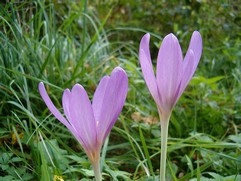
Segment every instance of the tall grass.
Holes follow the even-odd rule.
[[[139,66],[138,57],[138,48],[139,39],[130,40],[123,38],[126,33],[128,38],[133,34],[141,35],[146,32],[145,28],[123,27],[110,27],[108,23],[117,9],[111,7],[100,20],[95,9],[86,1],[77,3],[70,1],[62,5],[55,2],[29,1],[30,2],[1,4],[0,9],[0,98],[0,180],[73,180],[80,179],[85,180],[94,178],[91,166],[77,141],[73,137],[64,126],[59,123],[49,112],[40,97],[36,87],[41,80],[47,85],[48,92],[58,108],[61,108],[62,91],[76,83],[82,84],[91,96],[95,89],[98,82],[102,76],[110,73],[115,66],[119,65],[125,69],[129,77],[129,89],[127,101],[119,119],[103,147],[101,160],[105,160],[102,166],[105,180],[159,180],[160,131],[158,117],[154,103],[145,86]],[[215,49],[205,48],[200,70],[189,86],[175,109],[171,118],[168,145],[168,180],[203,180],[207,178],[215,180],[240,180],[241,153],[240,114],[241,105],[240,92],[241,88],[240,79],[240,39],[224,42]],[[223,69],[218,61],[211,59],[218,51],[221,55],[217,56],[233,63],[231,69]],[[159,32],[152,32],[155,44],[158,45],[164,35]],[[210,72],[210,61],[216,69]],[[218,74],[219,71],[227,74]],[[203,30],[204,34],[208,30]]]

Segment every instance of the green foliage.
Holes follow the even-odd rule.
[[[102,151],[103,169],[104,180],[159,180],[160,130],[156,106],[147,89],[141,73],[138,58],[139,41],[145,32],[150,32],[152,36],[151,43],[153,62],[155,63],[158,49],[162,39],[167,33],[174,32],[178,37],[185,53],[193,30],[199,30],[203,36],[204,48],[202,57],[195,76],[178,103],[171,118],[168,145],[168,153],[167,176],[169,180],[218,180],[223,181],[240,180],[241,170],[241,135],[240,131],[241,121],[241,81],[240,26],[241,12],[238,3],[230,1],[145,1],[129,1],[123,0],[101,1],[37,1],[15,1],[0,4],[0,145],[0,180],[86,180],[93,179],[93,174],[91,166],[80,146],[66,128],[55,119],[49,112],[37,92],[37,86],[40,81],[45,82],[49,94],[56,105],[61,111],[61,98],[63,89],[72,87],[74,83],[80,83],[85,87],[90,97],[93,93],[97,84],[102,76],[110,73],[114,67],[118,65],[124,68],[128,74],[129,80],[129,89],[127,101],[121,115],[104,146]]]

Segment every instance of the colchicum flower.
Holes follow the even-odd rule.
[[[161,121],[161,131],[162,141],[161,146],[162,148],[160,170],[160,175],[161,181],[165,181],[166,156],[167,144],[168,126],[171,113],[173,108],[182,94],[184,90],[187,86],[193,75],[196,69],[200,59],[202,51],[202,39],[200,33],[195,30],[192,35],[190,43],[184,61],[183,58],[182,51],[177,38],[172,33],[167,35],[164,39],[159,50],[157,59],[156,76],[153,69],[152,64],[149,47],[150,34],[144,35],[140,43],[139,56],[141,67],[145,81],[150,92],[156,103]]]
[[[127,95],[128,87],[128,79],[125,71],[121,67],[116,67],[112,72],[111,76],[104,76],[101,80],[94,94],[92,104],[91,103],[85,90],[79,83],[73,86],[72,90],[66,89],[63,94],[62,101],[63,110],[66,118],[59,112],[50,99],[42,82],[39,83],[39,91],[42,98],[50,111],[61,123],[65,125],[79,142],[82,146],[88,157],[93,167],[95,175],[97,181],[101,180],[100,163],[100,156],[101,148],[106,138],[110,132],[120,113],[122,109]]]

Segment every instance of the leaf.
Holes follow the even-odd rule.
[[[10,160],[13,162],[19,162],[24,161],[24,159],[19,157],[14,157]]]
[[[230,135],[228,138],[233,141],[237,143],[241,144],[241,133],[237,135]]]
[[[225,177],[222,176],[216,173],[212,172],[208,172],[208,174],[212,176],[215,180],[216,181],[237,181],[241,180],[241,175],[233,175]]]
[[[80,156],[72,155],[67,155],[66,157],[80,164],[88,164],[89,166],[89,161],[87,159],[79,157]]]
[[[0,158],[0,163],[8,163],[10,159],[13,155],[13,153],[3,153],[1,157]]]
[[[44,155],[41,151],[41,162],[42,160],[41,169],[41,177],[40,181],[49,181],[53,180],[51,178],[52,173],[51,175],[51,172],[50,168],[47,164],[47,160],[46,160]]]
[[[217,181],[214,179],[210,179],[205,177],[201,177],[201,179],[199,180],[196,178],[191,179],[188,181]]]
[[[13,181],[15,178],[13,176],[7,175],[9,176],[0,177],[0,180],[3,181]]]

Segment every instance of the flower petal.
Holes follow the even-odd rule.
[[[62,104],[64,112],[68,120],[70,119],[70,107],[69,109],[70,103],[70,99],[71,93],[69,89],[66,89],[63,94],[62,99]]]
[[[71,94],[72,94],[69,89],[66,89],[63,94],[62,99],[62,104],[64,112],[66,116],[69,121],[69,123],[71,126],[72,130],[70,130],[75,137],[83,147],[86,151],[89,151],[84,148],[88,148],[87,144],[86,146],[86,142],[80,135],[82,134],[79,134],[79,130],[76,129],[76,125],[72,124],[75,122],[71,121],[71,106],[70,108],[71,103],[70,102],[71,98]]]
[[[101,115],[102,107],[104,102],[104,98],[106,91],[106,87],[110,78],[109,76],[104,76],[101,80],[98,86],[97,87],[93,97],[92,106],[94,114],[95,119],[96,121],[96,125],[100,124],[99,123],[99,122]]]
[[[192,35],[188,49],[187,53],[188,51],[189,53],[190,48],[193,52],[194,54],[194,60],[193,73],[193,75],[195,71],[199,62],[202,52],[202,39],[201,35],[198,31],[194,31]],[[186,57],[185,56],[184,62],[187,62],[185,61]]]
[[[94,94],[93,103],[93,109],[96,121],[98,122],[97,133],[99,142],[103,143],[103,142],[113,126],[117,119],[122,109],[127,95],[128,87],[128,80],[127,76],[125,72],[122,68],[118,67],[116,67],[112,72],[111,76],[102,79],[99,86],[98,86],[96,91],[98,91]],[[99,104],[95,102],[100,101]],[[102,94],[99,93],[102,92]]]
[[[189,51],[187,53],[184,62],[185,60],[185,66],[183,66],[183,75],[182,77],[180,89],[178,95],[178,100],[179,98],[187,86],[192,77],[194,72],[193,71],[194,65],[195,67],[194,53],[190,48]]]
[[[62,115],[57,109],[52,102],[47,93],[43,83],[41,81],[39,84],[39,90],[40,94],[44,101],[50,111],[60,122],[66,126],[69,130],[82,145],[84,145],[85,144],[81,138],[79,136],[77,130],[73,127],[72,126]],[[69,121],[69,93],[70,93],[68,89],[67,88],[64,92],[63,98],[62,102],[63,102],[64,111]]]
[[[173,34],[169,34],[164,38],[161,46],[159,50],[157,61],[157,83],[160,95],[161,95],[162,105],[163,109],[170,110],[174,105],[177,100],[177,95],[180,84],[180,83],[182,76],[182,62],[183,64],[182,53],[181,48],[177,39]]]
[[[72,129],[69,123],[68,122],[57,109],[52,102],[48,95],[44,85],[43,82],[40,82],[38,86],[39,92],[41,96],[51,113],[63,124],[70,130],[72,130]]]
[[[140,63],[144,78],[148,88],[156,103],[157,104],[159,105],[160,103],[160,98],[158,94],[157,84],[155,75],[153,69],[152,61],[151,60],[149,48],[150,34],[147,33],[147,34],[143,36],[140,43],[139,54]]]
[[[92,108],[91,103],[86,92],[82,86],[78,84],[75,84],[71,91],[69,103],[69,113],[70,118],[69,119],[70,123],[77,131],[80,138],[84,143],[83,147],[85,147],[85,150],[95,150],[98,146],[96,140],[97,142],[96,127],[95,120]]]

